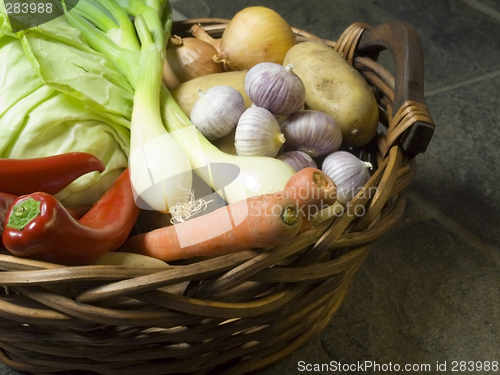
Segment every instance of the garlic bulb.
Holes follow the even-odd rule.
[[[288,150],[299,150],[304,152],[314,158],[318,156],[326,155],[338,150],[342,143],[342,130],[332,117],[322,112],[313,110],[301,110],[286,118],[281,125],[281,129],[287,140],[286,146]]]
[[[190,118],[192,122],[208,140],[216,140],[230,133],[235,127],[240,117],[245,109],[245,104],[243,96],[234,88],[230,86],[215,86],[204,92],[199,91],[200,98],[195,103],[190,114]]]
[[[218,58],[229,66],[237,70],[248,70],[258,63],[266,61],[282,64],[287,51],[295,44],[295,35],[289,24],[278,13],[271,9],[261,6],[252,6],[243,9],[236,14],[230,21],[224,31],[220,41],[220,51]]]
[[[300,151],[296,150],[294,151],[289,151],[277,156],[276,158],[283,161],[292,167],[295,171],[299,171],[302,169],[309,167],[317,168],[317,165],[313,159],[307,153]]]
[[[365,162],[359,159],[351,153],[344,151],[336,151],[327,156],[324,160],[322,164],[321,170],[327,174],[335,183],[337,187],[337,200],[342,203],[345,204],[351,200],[361,189],[368,181],[370,177],[370,173],[368,169],[372,168],[371,163]]]
[[[276,157],[285,140],[277,120],[271,112],[264,108],[253,106],[245,111],[241,116],[236,127],[235,138],[235,147],[238,155],[243,156],[261,156]]]
[[[298,111],[304,106],[306,95],[305,87],[302,81],[293,71],[294,65],[290,64],[285,67],[279,64],[268,62],[264,62],[256,65],[248,71],[244,83],[246,92],[251,101],[256,105],[267,109],[275,115],[289,115]]]

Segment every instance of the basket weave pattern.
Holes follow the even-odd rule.
[[[387,129],[360,152],[360,157],[374,164],[375,170],[366,186],[351,202],[352,207],[364,206],[364,215],[359,217],[348,210],[287,242],[266,251],[249,250],[210,259],[162,268],[138,268],[111,266],[67,267],[0,254],[0,283],[5,289],[0,294],[0,359],[14,370],[39,373],[85,370],[108,375],[149,374],[244,374],[267,366],[286,356],[322,331],[328,324],[346,296],[356,273],[369,253],[373,242],[393,227],[405,212],[405,190],[416,174],[416,161],[397,143],[400,136],[416,122],[421,121],[434,125],[427,109],[421,102],[408,100],[393,114],[395,78],[373,58],[356,56],[358,40],[368,25],[359,23],[350,26],[336,42],[323,41],[343,55],[366,79],[372,87],[379,103],[380,121]],[[174,30],[178,35],[186,34],[192,24],[199,23],[214,37],[221,36],[228,20],[204,19],[178,22]],[[294,29],[299,42],[319,38],[302,30]]]

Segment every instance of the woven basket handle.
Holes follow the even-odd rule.
[[[393,129],[388,129],[393,133],[387,137],[389,142],[398,142],[407,153],[414,155],[425,151],[433,135],[435,125],[424,103],[424,64],[422,44],[419,36],[415,29],[409,24],[401,21],[391,21],[372,28],[365,29],[359,40],[356,51],[356,55],[377,57],[379,52],[386,49],[390,52],[395,66],[395,79],[394,96],[392,117],[400,123]]]

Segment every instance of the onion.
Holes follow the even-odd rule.
[[[370,177],[369,169],[373,168],[372,167],[371,163],[365,162],[359,159],[351,153],[344,151],[336,151],[327,156],[324,160],[321,168],[335,183],[337,187],[337,200],[342,203],[345,204],[351,200],[361,189],[368,181]]]
[[[249,70],[244,81],[245,90],[250,100],[256,105],[267,109],[276,115],[289,115],[294,113],[301,109],[304,105],[306,97],[305,87],[302,81],[293,71],[294,65],[290,64],[285,67],[279,64],[268,62],[264,62],[256,65]]]
[[[243,9],[236,14],[229,22],[220,40],[220,52],[217,59],[224,62],[229,66],[237,70],[247,70],[261,62],[273,62],[278,64],[282,64],[287,51],[295,44],[296,40],[294,32],[286,20],[273,10],[262,6],[252,6]]]
[[[299,171],[302,169],[309,167],[317,168],[317,165],[313,159],[309,155],[304,152],[300,151],[289,151],[277,156],[276,158],[283,161],[292,167],[295,171]]]
[[[212,45],[217,51],[218,52],[220,52],[220,45],[221,39],[216,39],[214,38],[209,34],[207,32],[200,24],[194,24],[191,28],[190,30],[193,36],[198,39],[202,40]]]
[[[235,148],[239,156],[259,156],[276,157],[285,139],[280,129],[278,121],[271,112],[264,108],[253,106],[246,110],[241,116],[236,127],[235,138]]]
[[[211,44],[193,37],[182,38],[175,36],[170,39],[167,49],[163,69],[163,79],[168,89],[172,90],[184,82],[205,75],[222,72],[224,69],[222,64],[214,61],[217,51]]]
[[[244,99],[238,90],[230,86],[221,85],[212,87],[204,92],[199,90],[200,97],[195,103],[190,114],[190,118],[192,122],[208,140],[212,141],[220,138],[228,134],[234,129],[245,109],[245,104]]]
[[[299,150],[308,154],[313,158],[331,153],[338,150],[342,143],[342,131],[340,127],[332,117],[322,112],[313,110],[301,110],[286,118],[281,125],[282,132],[287,140],[286,148],[289,150]]]

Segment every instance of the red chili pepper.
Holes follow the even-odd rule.
[[[14,203],[9,210],[2,238],[5,248],[16,256],[25,257],[67,265],[83,265],[91,262],[107,252],[117,249],[127,238],[134,225],[140,210],[135,203],[128,168],[79,221],[75,220],[61,204],[51,195],[39,192],[19,197]]]
[[[10,207],[16,200],[18,196],[6,193],[0,192],[0,244],[2,243],[1,238],[3,232],[5,219],[8,211]],[[66,207],[66,209],[71,216],[77,220],[81,218],[84,214],[88,212],[91,207],[89,206],[75,206],[71,207]]]
[[[0,159],[0,191],[6,193],[18,195],[30,194],[34,192],[44,192],[50,194],[56,194],[67,186],[79,177],[93,171],[103,172],[105,168],[104,163],[96,157],[88,153],[80,152],[73,152],[58,155],[28,159]]]

